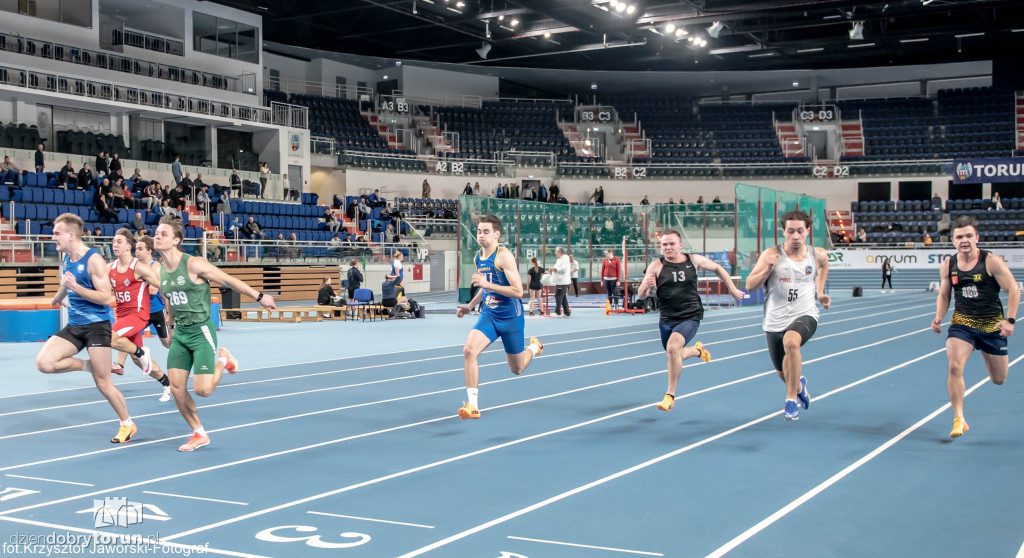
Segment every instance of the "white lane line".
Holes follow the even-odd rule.
[[[226,427],[208,431],[213,432],[227,431],[334,412],[458,391],[464,388],[458,387],[362,403],[292,415]],[[3,467],[0,471],[10,470],[115,451],[125,451],[131,448],[169,441],[178,441],[182,436],[174,436],[165,438],[143,441],[138,441],[130,445],[120,445],[110,448],[44,460]],[[516,376],[481,383],[481,385],[491,385],[505,382],[545,376],[566,371],[589,368],[594,365],[590,363],[576,366],[536,373],[525,376]],[[897,336],[806,361],[805,365],[857,350],[891,342],[896,339],[916,334],[929,329],[925,328]],[[869,329],[918,318],[927,314],[917,315],[823,336],[818,339],[847,335]],[[662,351],[649,353],[605,361],[601,364],[607,364],[654,356],[663,355]],[[766,348],[716,359],[714,363],[766,351]],[[730,385],[765,375],[775,373],[771,371],[725,384]],[[630,378],[635,379],[663,373],[663,369]],[[502,405],[502,407],[534,401],[548,396]],[[706,363],[699,362],[688,367],[701,366]],[[730,339],[706,345],[735,341]],[[575,392],[571,390],[554,395],[561,395]],[[161,414],[174,413],[170,411]],[[217,406],[229,404],[224,403]]]
[[[229,504],[244,506],[250,505],[247,503],[200,497],[152,491],[143,491],[143,493],[148,494],[187,499]]]
[[[1016,556],[1016,558],[1024,558],[1024,543],[1022,543],[1022,545],[1018,552]]]
[[[123,534],[85,529],[33,520],[0,516],[0,521],[48,528],[56,531],[77,532],[92,535],[94,541],[110,541],[109,544],[94,542],[94,546],[125,545],[131,545],[140,550],[144,543],[140,543],[139,538],[149,541],[149,535],[132,534]],[[154,545],[158,544],[162,547],[165,554],[178,554],[182,555],[211,553],[242,558],[271,558],[265,556],[238,552],[214,548],[206,545],[195,545],[166,542],[158,536],[152,538]]]
[[[25,479],[56,483],[72,485],[91,487],[96,486],[93,484],[52,479],[20,475],[9,474],[5,474],[6,477]]]
[[[709,554],[706,558],[720,558],[814,497],[823,492],[900,441],[913,432],[950,408],[951,404],[947,403],[928,415],[823,482],[813,488]],[[990,380],[986,377],[965,392],[966,397]],[[1023,358],[1023,356],[1017,358],[1010,366]]]
[[[398,558],[413,558],[503,523],[567,498],[628,475],[677,456],[778,416],[783,412],[780,410],[750,421],[670,452],[559,494],[445,538],[402,555]],[[889,368],[837,389],[833,390],[815,398],[816,402],[880,376],[905,367],[945,351],[945,347]]]
[[[421,528],[428,529],[432,529],[436,528],[433,526],[379,519],[355,516],[312,511],[307,511],[307,514],[326,516],[340,518],[352,519],[370,522],[374,522]]]
[[[661,553],[649,552],[625,549],[609,547],[589,545],[582,544],[548,540],[531,538],[512,536],[507,536],[508,539],[542,543],[565,546],[601,550],[650,556],[665,556]]]
[[[572,425],[536,434],[438,461],[373,479],[356,484],[279,505],[180,533],[166,538],[169,540],[244,520],[257,516],[317,500],[367,486],[372,485],[443,465],[530,441],[548,436],[565,432],[642,410],[650,410],[651,402],[642,405]],[[677,400],[697,395],[776,373],[772,370],[750,376],[746,378],[725,383],[682,395]],[[660,369],[659,371],[613,381],[569,391],[577,392],[632,380],[640,377],[663,373]],[[782,413],[778,411],[718,437],[737,431]],[[523,402],[530,402],[555,397],[561,394],[552,394],[533,398]],[[891,370],[895,370],[899,366],[891,368],[885,372],[864,379],[849,385],[854,386]],[[919,357],[900,366],[909,364],[945,350],[941,349],[923,357]],[[50,504],[45,503],[16,510],[1,513],[11,513],[33,507],[37,507]],[[840,389],[821,396],[816,399],[824,399],[830,394],[842,391]],[[511,403],[490,408],[492,409],[514,405]],[[120,490],[124,487],[111,488],[108,492]],[[929,327],[913,333],[930,331]],[[891,341],[887,340],[871,344],[875,345]],[[701,442],[691,447],[697,447],[706,442]],[[439,419],[433,419],[422,423],[433,422]],[[822,360],[835,355],[830,355],[817,360]],[[91,496],[90,493],[77,498]],[[354,436],[346,439],[352,439],[360,436]],[[397,427],[389,430],[397,430]]]

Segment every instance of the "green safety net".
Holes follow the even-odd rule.
[[[824,199],[752,185],[739,183],[735,186],[736,212],[736,274],[745,279],[752,269],[760,252],[768,248],[782,243],[784,239],[779,218],[789,210],[800,209],[808,213],[812,218],[813,222],[811,231],[808,237],[808,243],[815,246],[828,247],[827,219]]]

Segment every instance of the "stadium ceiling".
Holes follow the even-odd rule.
[[[1018,55],[1024,45],[1024,3],[1019,0],[903,0],[875,1],[817,0],[259,0],[213,0],[220,4],[263,15],[264,41],[321,50],[394,59],[493,66],[598,70],[756,70],[844,68],[986,60]]]

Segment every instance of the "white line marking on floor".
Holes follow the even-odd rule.
[[[593,488],[607,483],[707,444],[768,420],[781,414],[781,410],[769,414],[657,457],[575,488],[516,511],[510,513],[404,554],[398,558],[413,558],[492,527]],[[946,350],[942,348],[897,365],[822,395],[815,399],[816,403],[830,396],[865,382],[935,355]]]
[[[249,505],[248,503],[208,498],[184,495],[169,493],[150,491],[143,491],[143,493],[148,494],[187,499],[229,504],[245,506]]]
[[[37,477],[9,474],[5,474],[6,477],[25,479],[57,483],[81,486],[92,487],[96,485],[92,484],[60,480]]]
[[[433,526],[379,519],[347,515],[335,514],[323,512],[307,511],[307,514],[326,516],[340,518],[354,519],[364,521],[398,525],[428,529],[432,529],[436,528]]]
[[[928,415],[823,482],[813,488],[709,554],[706,558],[720,558],[766,528],[861,467],[951,407],[950,403],[946,403]],[[989,381],[987,377],[966,391],[964,395],[967,396]],[[1010,366],[1021,360],[1024,356],[1020,356]]]
[[[661,553],[658,553],[608,547],[581,544],[531,538],[512,536],[507,536],[508,539],[542,543],[565,546],[603,550],[617,552],[651,556],[665,556]]]

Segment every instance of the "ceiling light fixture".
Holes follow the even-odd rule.
[[[858,44],[853,44],[847,45],[847,48],[859,48],[875,46],[875,43],[860,43]]]
[[[674,32],[676,28],[674,24],[670,23],[665,26],[665,31],[668,33],[672,33]]]
[[[715,21],[712,25],[707,28],[708,35],[713,38],[717,39],[724,26],[720,21]]]
[[[959,34],[955,35],[955,38],[965,38],[983,36],[986,34],[983,32],[979,32],[977,33]]]
[[[629,5],[626,9],[626,13],[631,15],[632,14],[636,11],[636,7],[633,5]]]
[[[465,3],[463,1],[459,1],[455,4],[458,8],[462,8],[465,7]]]
[[[902,39],[898,42],[902,43],[908,43],[925,42],[929,40],[929,38],[925,37],[925,38],[903,39]]]
[[[824,51],[824,47],[815,47],[817,48],[800,49],[796,50],[796,53],[807,53]]]
[[[510,22],[511,27],[515,27],[519,24],[519,20],[517,19],[512,19]]]
[[[545,32],[543,36],[545,37],[543,38],[549,38],[551,37],[551,33],[549,32]]]

